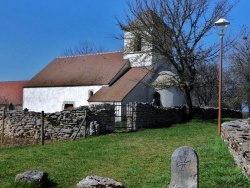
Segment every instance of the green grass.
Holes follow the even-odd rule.
[[[171,156],[175,149],[181,146],[189,146],[195,149],[199,157],[199,175],[201,188],[227,188],[250,187],[250,181],[242,174],[240,169],[235,165],[233,159],[229,153],[227,148],[223,142],[217,134],[217,123],[195,120],[184,124],[175,125],[168,128],[150,129],[146,129],[141,131],[128,133],[119,133],[73,141],[63,141],[45,145],[29,146],[23,146],[8,148],[2,148],[0,151],[0,188],[15,187],[23,187],[13,184],[16,174],[32,169],[46,171],[49,175],[50,180],[56,184],[58,188],[74,188],[78,182],[88,175],[96,175],[113,178],[124,183],[127,188],[159,188],[168,187],[170,182]]]

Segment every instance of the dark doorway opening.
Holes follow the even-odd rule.
[[[152,104],[156,106],[161,106],[160,95],[160,93],[159,92],[155,92],[153,95],[153,100]]]
[[[64,106],[64,110],[72,110],[74,106],[72,105],[74,104],[65,104]]]

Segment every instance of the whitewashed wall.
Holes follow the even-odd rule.
[[[152,54],[150,51],[152,47],[152,45],[144,41],[142,41],[142,47],[141,51],[134,52],[132,47],[135,36],[130,32],[124,32],[124,48],[125,50],[123,58],[125,59],[129,59],[131,64],[131,67],[135,67],[150,66],[152,65]]]
[[[185,104],[185,99],[184,95],[179,89],[175,87],[172,87],[170,88],[157,91],[160,93],[161,101],[163,107],[170,107],[181,106]]]
[[[179,90],[179,89],[175,87],[171,87],[171,88],[160,90],[158,91],[160,95],[161,103],[163,107],[172,107],[181,106],[185,105],[185,98],[184,93]],[[142,84],[138,84],[136,88],[134,88],[124,100],[123,102],[125,103],[132,102],[146,102],[151,103],[153,99],[153,95],[155,90],[153,88],[147,87],[146,86]]]
[[[131,67],[137,67],[148,66],[152,66],[152,56],[148,54],[140,52],[136,53],[129,53],[124,55],[124,59],[129,59],[131,64]]]
[[[89,105],[88,101],[87,101],[89,97],[89,92],[91,89],[94,93],[98,91],[102,86],[78,86],[74,87],[59,87],[37,88],[24,88],[23,91],[23,109],[27,108],[31,111],[39,112],[43,111],[47,113],[50,113],[63,110],[64,106],[64,104],[73,104],[75,108],[76,107],[82,106]]]

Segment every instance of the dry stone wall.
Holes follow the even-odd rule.
[[[134,130],[136,130],[143,127],[144,128],[148,128],[164,126],[170,126],[171,124],[184,122],[186,119],[186,109],[185,107],[173,108],[164,108],[158,107],[148,103],[132,103],[131,105],[133,109],[129,113],[127,116],[128,117],[127,122],[127,127],[131,127]]]
[[[221,135],[225,142],[228,146],[230,152],[234,158],[235,161],[237,165],[241,168],[243,172],[246,176],[250,177],[250,119],[243,119],[245,120],[240,120],[228,122],[224,122],[222,125],[222,133]]]
[[[203,108],[199,107],[194,107],[193,110],[194,116],[195,118],[204,119],[214,119],[218,117],[218,108],[206,107]],[[235,110],[224,108],[222,110],[222,118],[242,118],[242,114],[241,111]]]
[[[168,108],[164,108],[155,106],[149,103],[130,103],[129,105],[132,109],[133,110],[128,110],[127,115],[127,127],[133,130],[136,130],[143,127],[146,128],[158,127],[165,126],[163,127],[169,126],[172,124],[185,122],[187,119],[187,111],[185,106],[180,107]],[[207,108],[193,107],[194,118],[205,119],[213,119],[217,118],[218,114],[218,110],[217,108],[213,108],[205,107]],[[230,118],[241,118],[242,116],[241,112],[239,111],[228,109],[223,109],[222,112],[223,118],[227,117]]]
[[[84,107],[72,110],[73,111],[64,111],[53,113],[48,113],[44,114],[44,135],[45,139],[53,140],[57,140],[70,139],[74,138],[78,131],[77,138],[83,137],[86,135],[96,135],[109,133],[114,131],[115,123],[115,115],[114,106],[106,104],[102,105],[94,106],[90,108]],[[13,138],[18,137],[18,138],[22,137],[38,139],[41,137],[41,133],[42,117],[41,113],[25,111],[8,111],[5,116],[4,125],[4,130],[5,136]],[[86,122],[79,131],[79,126],[85,117],[86,115]],[[0,128],[2,131],[2,113],[0,113]]]

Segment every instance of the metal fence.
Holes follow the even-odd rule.
[[[131,124],[128,123],[128,119],[131,118],[132,120],[134,112],[133,109],[133,104],[131,103],[125,104],[127,103],[122,103],[114,102],[113,104],[115,107],[115,121],[116,123],[115,128],[118,129],[123,129],[130,130],[132,128]]]

